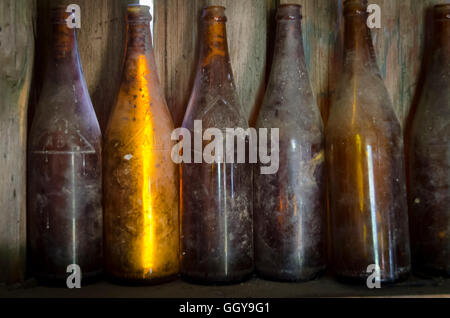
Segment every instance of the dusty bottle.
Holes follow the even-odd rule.
[[[352,281],[365,281],[370,276],[384,283],[392,283],[407,276],[410,270],[410,252],[404,164],[403,144],[401,128],[376,63],[374,51],[371,40],[370,31],[366,25],[367,15],[366,10],[367,2],[362,0],[347,0],[344,5],[345,25],[345,46],[344,67],[339,86],[334,98],[326,131],[326,151],[330,190],[331,236],[333,247],[333,269],[337,277]]]
[[[104,142],[105,252],[105,269],[108,276],[118,282],[137,284],[156,283],[176,277],[179,269],[178,175],[178,170],[171,157],[173,123],[159,83],[151,41],[150,26],[151,17],[147,6],[129,5],[127,12],[127,46],[125,64],[119,94],[108,124]]]
[[[255,269],[260,276],[271,279],[293,281],[302,281],[314,278],[326,268],[325,239],[325,179],[324,168],[325,162],[323,126],[321,116],[315,100],[307,73],[302,42],[300,5],[281,5],[277,13],[277,31],[274,56],[270,78],[265,98],[258,117],[256,128],[279,128],[279,168],[275,174],[260,174],[260,165],[255,165],[254,175],[255,181],[254,229],[255,245]]]
[[[409,199],[413,269],[424,274],[450,276],[450,124],[450,4],[434,6],[434,25],[433,48],[430,56],[431,60],[425,76],[425,86],[414,118],[409,140]]]
[[[229,283],[241,281],[250,275],[253,270],[252,194],[252,169],[250,164],[217,162],[209,163],[202,159],[195,160],[196,153],[191,149],[192,163],[183,162],[181,170],[181,274],[187,279],[203,283]],[[200,58],[194,87],[182,127],[189,130],[193,137],[199,130],[201,135],[209,128],[216,128],[223,132],[228,128],[249,128],[237,96],[227,47],[225,8],[217,6],[204,8],[202,16],[202,32],[200,38]],[[203,140],[200,145],[204,150],[207,142]],[[203,129],[196,127],[194,121],[198,121]],[[190,143],[195,147],[194,140]]]
[[[66,281],[68,266],[75,264],[81,268],[83,282],[96,276],[102,270],[102,223],[101,134],[99,126],[84,79],[77,46],[75,30],[66,26],[66,20],[69,16],[64,7],[58,7],[52,11],[52,36],[51,49],[46,62],[46,70],[43,86],[29,135],[28,150],[28,230],[29,253],[31,269],[36,278],[48,282]]]

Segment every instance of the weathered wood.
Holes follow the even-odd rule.
[[[160,79],[165,90],[167,101],[177,126],[181,124],[189,98],[195,76],[197,61],[199,19],[203,5],[225,5],[228,19],[227,29],[230,54],[235,80],[239,97],[244,110],[249,118],[252,110],[260,104],[264,93],[266,69],[267,23],[267,0],[248,0],[244,1],[226,0],[155,0],[154,38],[155,53],[160,75]]]
[[[0,252],[0,284],[6,283],[10,284],[24,281],[25,269],[26,243],[26,150],[27,128],[27,110],[34,55],[34,38],[33,29],[35,5],[33,0],[2,0],[0,4],[0,92],[2,96],[0,100]]]
[[[382,25],[381,29],[373,29],[372,34],[376,51],[378,64],[385,82],[394,104],[394,108],[402,124],[405,124],[410,109],[414,103],[414,97],[420,87],[419,83],[421,82],[420,72],[423,60],[426,38],[426,31],[429,31],[430,27],[426,19],[427,13],[432,6],[439,3],[450,3],[450,0],[425,0],[421,1],[407,0],[402,1],[380,0],[370,1],[379,5],[382,11],[381,21]]]
[[[127,4],[134,1],[126,0],[76,0],[38,0],[38,15],[36,69],[34,83],[36,98],[38,98],[49,41],[50,29],[50,11],[52,7],[61,4],[66,5],[77,2],[81,9],[81,28],[77,31],[79,51],[83,69],[89,92],[101,126],[104,130],[108,119],[110,111],[117,94],[120,82],[125,46],[126,29],[125,18]]]
[[[420,78],[419,74],[421,69],[425,39],[426,17],[427,9],[438,3],[449,2],[449,0],[425,0],[421,1],[409,0],[373,0],[368,3],[377,4],[381,7],[381,29],[372,29],[372,36],[377,58],[377,62],[394,105],[394,109],[402,123],[405,122],[414,98]],[[342,62],[343,24],[342,10],[344,0],[328,0],[324,1],[308,0],[280,0],[280,4],[289,3],[302,4],[303,22],[303,35],[308,69],[313,88],[325,122],[328,116],[331,98],[339,78],[340,69]]]
[[[203,1],[199,0],[155,0],[154,7],[154,50],[160,81],[165,92],[166,99],[176,127],[181,125],[194,81],[198,54],[198,45],[197,41],[199,28],[199,19]]]

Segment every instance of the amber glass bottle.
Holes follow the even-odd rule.
[[[109,277],[119,282],[137,284],[156,283],[176,277],[179,269],[178,175],[178,169],[171,159],[171,134],[174,126],[159,83],[151,41],[150,24],[151,17],[147,6],[129,5],[127,15],[127,42],[126,59],[118,98],[108,124],[104,145],[104,152],[105,260],[105,268]]]
[[[43,85],[29,135],[28,151],[28,236],[31,271],[37,278],[46,282],[65,282],[67,275],[67,266],[74,264],[80,266],[84,282],[102,271],[102,223],[101,188],[101,133],[85,82],[78,53],[75,29],[68,28],[65,21],[69,14],[65,12],[65,7],[58,7],[52,11],[52,37],[51,48],[46,63],[46,69]]]
[[[279,128],[279,168],[276,174],[261,174],[259,165],[255,165],[254,175],[255,183],[254,235],[255,239],[255,269],[260,276],[271,279],[295,281],[312,279],[326,269],[325,238],[325,208],[324,139],[322,119],[313,94],[307,73],[302,42],[300,5],[283,5],[278,8],[277,19],[277,31],[274,58],[269,83],[264,101],[257,119],[256,128]]]
[[[373,269],[379,268],[379,281],[386,283],[392,283],[407,276],[410,270],[410,253],[402,134],[399,122],[393,110],[391,101],[377,67],[369,29],[366,25],[366,0],[347,0],[344,5],[345,25],[345,48],[344,67],[339,86],[334,98],[326,131],[326,149],[330,187],[331,230],[333,249],[333,268],[337,277],[356,281],[361,280],[365,281],[368,276],[374,277]]]
[[[251,165],[240,163],[202,163],[183,163],[181,179],[181,272],[184,278],[202,283],[229,283],[241,281],[253,272],[252,194],[252,174]],[[202,18],[202,32],[200,38],[200,58],[194,87],[182,127],[189,129],[194,137],[194,119],[202,122],[203,131],[209,128],[217,128],[223,131],[227,128],[249,128],[236,93],[228,51],[226,32],[226,19],[223,7],[214,6],[204,8]]]
[[[414,118],[409,141],[409,197],[413,269],[425,274],[449,276],[450,272],[450,124],[450,4],[434,6],[434,26],[433,47],[430,55],[431,61],[426,72],[424,89]]]

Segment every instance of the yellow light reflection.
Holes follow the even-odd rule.
[[[143,211],[142,216],[143,220],[142,243],[142,266],[144,273],[144,275],[153,271],[153,255],[154,247],[152,215],[152,203],[151,182],[154,164],[153,151],[153,118],[151,118],[152,114],[149,110],[145,112],[141,112],[141,114],[145,114],[143,120],[144,124],[141,145],[142,143],[142,156],[141,160],[142,164],[142,197]],[[139,77],[138,82],[142,91],[137,92],[140,96],[142,103],[141,107],[148,107],[151,102],[148,90],[148,83],[147,79],[150,73],[147,67],[147,64],[145,56],[139,56],[137,64]]]

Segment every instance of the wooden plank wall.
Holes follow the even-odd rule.
[[[201,10],[204,5],[225,5],[228,18],[228,37],[231,59],[239,97],[250,121],[254,118],[263,97],[266,80],[269,74],[275,25],[274,16],[277,5],[287,3],[297,3],[302,5],[303,23],[303,35],[306,59],[310,77],[323,117],[327,120],[332,95],[338,81],[342,61],[343,29],[342,7],[345,0],[154,0],[154,45],[160,79],[176,124],[181,124],[194,80],[198,55],[198,34]],[[82,9],[82,28],[79,32],[80,53],[89,90],[101,124],[105,126],[120,80],[121,64],[125,38],[125,7],[127,3],[137,3],[139,0],[38,0],[39,21],[38,26],[38,52],[45,52],[43,46],[48,29],[48,11],[50,3],[79,3]],[[400,120],[404,122],[415,97],[421,68],[426,26],[425,13],[432,5],[450,0],[372,0],[368,2],[378,4],[382,10],[382,29],[374,29],[372,33],[379,65]],[[38,53],[37,59],[39,68],[45,55]]]
[[[177,123],[181,121],[190,93],[195,72],[197,56],[199,14],[203,5],[225,5],[228,18],[228,38],[233,68],[241,101],[249,117],[259,105],[263,91],[264,81],[270,68],[270,62],[265,65],[264,61],[270,61],[274,30],[273,9],[281,3],[296,3],[302,5],[303,23],[303,34],[307,64],[311,81],[325,122],[328,117],[330,102],[339,78],[343,54],[343,23],[342,10],[344,0],[188,0],[155,0],[155,45],[158,67],[168,102]],[[425,33],[429,28],[425,22],[426,10],[438,3],[449,2],[449,0],[370,0],[369,3],[378,4],[382,11],[382,28],[373,30],[372,35],[378,63],[399,119],[403,124],[407,117],[411,105],[415,99],[417,85],[420,81],[419,75],[421,70]]]
[[[34,34],[33,30],[35,6],[34,0],[1,0],[0,5],[0,146],[0,285],[5,283],[12,284],[24,280],[25,268],[26,234],[26,169],[27,111],[34,56]]]
[[[194,81],[198,55],[198,38],[201,10],[204,5],[225,5],[228,19],[227,33],[230,53],[235,80],[241,102],[245,111],[249,117],[256,106],[260,104],[264,93],[266,70],[267,22],[267,0],[248,0],[244,1],[224,0],[155,0],[154,19],[154,39],[155,53],[161,81],[165,90],[168,104],[171,109],[176,125],[181,125]]]

